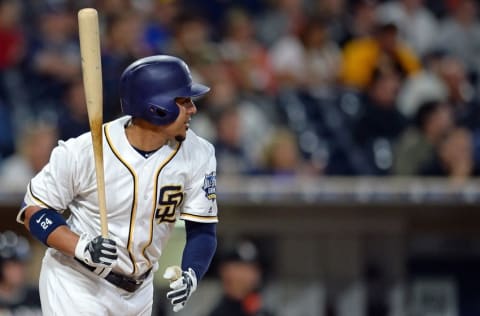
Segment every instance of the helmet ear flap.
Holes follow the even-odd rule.
[[[166,117],[168,113],[163,109],[157,106],[151,105],[149,109],[150,112],[162,118]]]

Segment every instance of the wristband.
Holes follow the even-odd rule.
[[[29,224],[30,233],[37,239],[39,240],[47,246],[48,246],[47,241],[49,235],[58,227],[67,224],[63,216],[58,213],[54,210],[50,209],[41,209],[33,214],[30,219]]]

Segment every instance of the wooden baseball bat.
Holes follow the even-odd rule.
[[[108,225],[107,221],[103,155],[103,140],[102,135],[103,113],[102,76],[99,25],[97,11],[92,8],[85,8],[78,11],[79,33],[82,65],[83,81],[92,139],[98,195],[101,229],[101,235],[106,238],[108,235]]]

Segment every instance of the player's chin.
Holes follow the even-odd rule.
[[[179,142],[182,142],[187,138],[183,135],[177,135],[176,137],[175,135],[175,140]]]
[[[175,137],[176,140],[180,142],[184,141],[186,138],[187,132],[189,128],[189,126],[188,125],[184,125],[186,126],[178,130],[178,132]]]
[[[186,134],[179,134],[175,136],[175,140],[179,142],[183,142],[186,138]]]

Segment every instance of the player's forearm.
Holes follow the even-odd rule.
[[[61,251],[66,254],[71,256],[75,256],[75,248],[77,243],[79,239],[79,236],[73,232],[66,226],[60,226],[51,234],[47,240],[47,244],[51,247]]]
[[[186,270],[191,267],[195,272],[198,280],[201,280],[208,269],[215,252],[217,243],[216,238],[216,223],[198,223],[189,221],[185,221],[186,227],[187,239],[182,258],[182,269]]]
[[[78,235],[71,231],[67,225],[62,225],[55,228],[48,236],[46,240],[46,244],[50,247],[57,249],[68,255],[73,256],[75,255],[75,248],[78,241],[79,237]],[[25,213],[24,224],[27,229],[31,232],[30,226],[30,222],[33,216],[38,212],[42,210],[42,208],[34,206],[26,208]],[[34,237],[38,238],[37,236]]]

